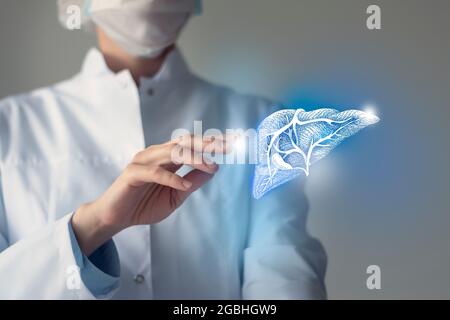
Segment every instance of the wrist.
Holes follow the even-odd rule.
[[[117,233],[120,231],[117,227],[111,225],[102,219],[102,214],[95,202],[91,203],[85,204],[78,208],[72,217],[72,226],[80,248],[84,255],[89,256],[97,249],[112,238]]]

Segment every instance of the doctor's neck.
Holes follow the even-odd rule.
[[[160,69],[168,54],[174,49],[175,45],[172,45],[166,49],[164,51],[161,55],[155,58],[144,58],[132,56],[120,47],[101,29],[97,27],[97,35],[99,47],[105,59],[107,66],[112,72],[117,73],[128,68],[136,84],[139,85],[139,79],[142,77],[149,78],[155,75]]]

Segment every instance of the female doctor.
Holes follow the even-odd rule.
[[[300,185],[292,184],[278,189],[258,201],[250,200],[251,166],[219,166],[203,160],[203,147],[211,145],[216,153],[226,152],[226,143],[217,143],[201,136],[187,136],[171,140],[171,132],[178,128],[191,129],[194,121],[202,121],[203,128],[252,128],[274,110],[269,102],[260,98],[238,94],[231,90],[208,83],[191,73],[175,43],[180,32],[198,7],[196,0],[71,0],[59,0],[60,19],[65,22],[68,5],[78,4],[84,6],[83,25],[95,27],[98,37],[99,49],[91,49],[86,56],[81,72],[69,80],[25,94],[7,98],[0,102],[0,299],[93,299],[97,298],[188,299],[275,299],[324,298],[325,254],[319,242],[309,236],[306,230],[307,201]],[[190,156],[173,163],[171,155],[176,147]],[[177,172],[181,165],[192,167],[185,176]]]

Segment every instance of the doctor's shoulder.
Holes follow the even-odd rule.
[[[65,98],[80,95],[80,91],[82,91],[83,82],[80,75],[77,75],[71,78],[49,86],[37,88],[27,92],[6,97],[0,100],[0,115],[7,120],[13,120],[17,116],[25,116],[25,118],[30,114],[35,115],[41,111],[50,111],[47,109],[57,108],[61,107]]]
[[[20,131],[26,130],[30,130],[29,125],[32,123],[38,123],[50,119],[56,109],[60,108],[63,104],[64,96],[70,96],[71,89],[77,87],[76,83],[80,81],[78,75],[72,78],[46,87],[41,87],[27,92],[9,96],[0,99],[0,156],[2,151],[2,146],[9,145],[7,139],[11,138],[15,133],[20,134]]]
[[[0,99],[0,113],[12,116],[14,112],[23,112],[32,111],[29,109],[44,108],[49,106],[66,94],[70,94],[70,88],[75,88],[78,81],[81,85],[81,82],[78,75],[74,77],[49,86],[37,88],[30,91],[10,96]]]

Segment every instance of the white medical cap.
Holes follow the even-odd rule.
[[[58,18],[63,27],[68,28],[68,22],[75,14],[80,13],[81,28],[88,30],[92,30],[94,25],[90,18],[90,13],[94,10],[102,10],[119,9],[122,7],[131,7],[135,5],[142,5],[143,2],[147,2],[148,8],[155,12],[167,13],[174,12],[186,12],[194,14],[200,14],[202,10],[202,0],[57,0],[58,8]]]

